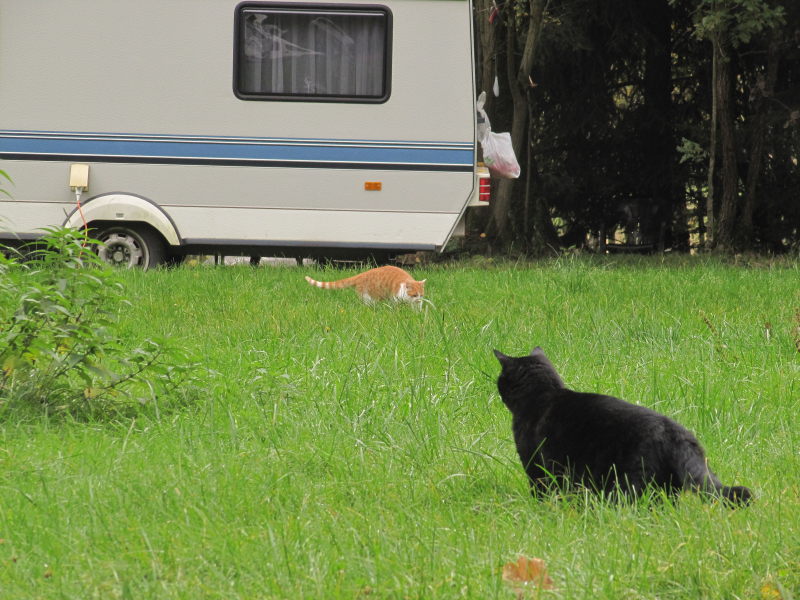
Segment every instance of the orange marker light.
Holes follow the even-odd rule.
[[[381,191],[382,187],[382,182],[372,182],[368,181],[364,183],[364,187],[365,191]]]

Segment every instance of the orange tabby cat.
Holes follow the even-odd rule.
[[[352,277],[330,282],[323,282],[317,281],[307,276],[304,278],[312,285],[327,289],[338,289],[350,287],[355,287],[356,293],[367,303],[383,300],[407,301],[419,308],[423,300],[425,280],[417,281],[408,273],[402,269],[394,266],[383,266],[366,271]]]

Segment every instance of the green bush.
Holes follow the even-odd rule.
[[[145,406],[158,406],[179,397],[191,383],[192,366],[182,352],[158,340],[148,338],[132,349],[119,338],[116,314],[126,305],[123,288],[116,275],[91,249],[96,242],[71,229],[49,229],[43,238],[22,251],[10,251],[8,256],[0,255],[0,408],[4,417],[11,411],[33,407],[48,414],[64,413],[76,416],[100,418]]]
[[[5,171],[1,170],[0,171],[0,181],[4,180],[10,183],[12,183],[12,181],[10,177]],[[0,188],[0,194],[8,196],[10,196],[10,194],[6,190],[1,187]]]

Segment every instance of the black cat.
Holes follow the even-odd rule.
[[[731,504],[748,504],[753,496],[748,488],[741,486],[725,487],[708,467],[702,447],[692,433],[671,419],[645,407],[634,405],[614,397],[591,393],[580,393],[567,388],[540,347],[527,356],[510,358],[497,350],[493,351],[503,367],[497,383],[501,398],[512,414],[512,428],[518,453],[528,476],[533,494],[546,490],[553,484],[574,488],[581,486],[613,496],[619,492],[632,497],[640,496],[648,485],[663,489],[671,496],[684,489],[720,497]]]

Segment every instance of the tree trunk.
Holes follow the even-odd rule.
[[[527,148],[525,206],[526,239],[530,251],[537,255],[557,253],[559,245],[559,238],[551,216],[548,204],[545,197],[537,191],[535,182],[539,175],[537,166],[530,142],[533,135],[534,111],[534,104],[531,99],[528,103],[528,141]],[[532,204],[532,210],[528,209]]]
[[[716,226],[714,215],[715,207],[715,189],[714,185],[716,170],[717,136],[718,114],[718,101],[716,87],[719,55],[718,48],[718,34],[711,37],[712,47],[712,74],[711,97],[712,104],[710,122],[709,161],[708,167],[706,207],[706,247],[710,249],[715,246]]]
[[[475,53],[476,75],[476,98],[482,91],[486,91],[486,101],[484,105],[484,110],[493,117],[497,116],[495,99],[492,90],[497,71],[498,47],[498,32],[502,32],[503,26],[499,18],[490,23],[489,19],[493,9],[492,0],[474,0],[474,22],[476,45]],[[491,218],[491,204],[484,209],[467,212],[467,227],[483,232],[489,230]],[[493,183],[492,198],[497,196],[497,183]]]
[[[749,161],[745,186],[745,194],[740,217],[738,221],[738,239],[741,249],[751,249],[754,243],[753,216],[758,199],[757,194],[758,183],[760,178],[765,147],[767,123],[767,110],[765,99],[773,95],[777,78],[779,58],[777,41],[769,44],[765,77],[760,77],[755,92],[754,111]]]
[[[495,26],[488,21],[493,7],[492,0],[475,0],[475,36],[477,41],[476,56],[476,63],[477,71],[476,76],[477,86],[476,95],[483,91],[487,94],[485,108],[489,114],[493,98],[492,89],[496,72],[495,57],[496,53],[495,42]]]
[[[720,202],[719,218],[716,224],[715,246],[726,253],[734,250],[734,236],[738,205],[738,176],[736,160],[735,126],[733,114],[732,69],[730,52],[724,50],[721,43],[715,46],[720,53],[717,62],[717,76],[714,86],[714,93],[717,97],[717,105],[721,146],[721,157],[722,161],[721,180],[722,188]]]
[[[513,106],[511,133],[512,145],[516,156],[520,158],[522,145],[526,138],[528,111],[528,100],[529,78],[533,64],[544,12],[545,0],[530,0],[530,15],[521,57],[518,65],[515,60],[517,41],[517,34],[513,14],[506,14],[507,49],[506,68]],[[492,227],[494,235],[506,244],[512,241],[511,221],[512,195],[515,190],[515,180],[503,179],[499,184],[493,204]],[[527,166],[521,165],[523,169]]]
[[[659,0],[647,4],[644,20],[648,33],[645,51],[645,71],[643,83],[644,105],[647,116],[646,128],[642,133],[647,142],[643,147],[648,178],[646,184],[651,206],[641,206],[642,226],[645,241],[657,242],[660,252],[667,245],[672,246],[672,231],[674,204],[672,177],[676,146],[672,129],[671,35],[672,17],[668,0]]]

